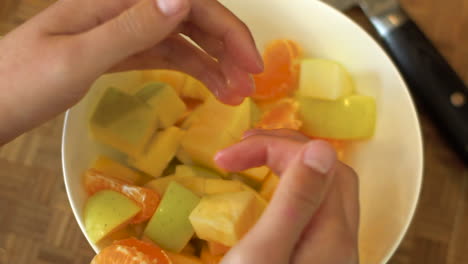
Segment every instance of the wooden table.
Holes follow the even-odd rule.
[[[63,116],[61,116],[22,136],[0,149],[0,264],[7,263],[21,264],[26,263],[50,264],[67,263],[89,263],[93,253],[83,237],[74,219],[67,200],[62,177],[60,159],[60,144]],[[452,152],[426,115],[424,109],[419,108],[425,143],[425,167],[424,182],[417,214],[405,239],[390,263],[395,264],[455,264],[468,263],[468,169]],[[403,0],[403,5],[461,76],[468,84],[468,0]],[[48,6],[53,0],[0,0],[0,34],[5,34],[39,11]],[[371,32],[369,24],[360,10],[354,9],[347,13]]]

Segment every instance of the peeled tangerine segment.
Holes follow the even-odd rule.
[[[216,153],[220,150],[238,141],[246,130],[250,128],[251,124],[251,102],[247,98],[240,106],[230,106],[222,104],[213,97],[209,97],[205,102],[197,111],[196,119],[190,125],[182,142],[182,152],[186,154],[195,164],[199,164],[222,173],[224,172],[216,166],[213,159]]]
[[[133,156],[137,155],[141,153],[158,126],[158,118],[151,107],[139,99],[116,88],[110,87],[106,91],[98,103],[96,108],[91,118],[90,129],[93,135],[97,140],[114,148],[128,155]]]
[[[304,97],[299,97],[300,107],[300,116],[304,122],[302,130],[310,136],[331,139],[343,139],[347,140],[368,138],[372,136],[374,132],[376,120],[376,103],[373,97],[358,95],[353,95],[334,101],[322,100]]]
[[[353,88],[353,82],[351,77],[344,67],[338,63],[330,60],[320,59],[306,59],[301,61],[301,66],[298,95],[305,96],[321,99],[330,100],[335,100],[341,97],[351,95]]]
[[[196,207],[200,200],[200,198],[188,189],[175,182],[172,182],[164,195],[157,210],[149,222],[145,230],[144,235],[163,248],[163,249],[178,253],[186,246],[193,235],[194,231],[188,217],[194,208]]]
[[[174,157],[178,150],[182,139],[185,133],[186,132],[177,127],[171,127],[158,133],[149,145],[148,150],[143,154],[139,155],[135,158],[131,158],[129,162],[133,166],[150,175],[154,177],[160,177],[165,169],[169,164]]]
[[[258,220],[266,206],[266,202],[262,200],[252,191],[244,191],[240,192],[227,193],[211,195],[203,197],[198,205],[190,215],[190,221],[198,237],[202,239],[220,243],[227,246],[234,246],[243,236]]]
[[[136,203],[125,196],[117,192],[109,190],[104,190],[96,193],[87,200],[84,211],[84,219],[86,231],[90,240],[94,243],[98,242],[107,235],[116,230],[124,226],[131,221],[132,218],[142,210],[140,208]]]
[[[186,111],[186,107],[183,101],[179,97],[175,91],[172,87],[164,83],[158,82],[152,82],[144,85],[134,96],[143,101],[149,105],[154,109],[156,117],[158,115],[159,126],[162,128],[167,128],[173,126],[176,122]]]

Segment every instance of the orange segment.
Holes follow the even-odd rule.
[[[84,178],[86,191],[91,195],[99,191],[108,189],[109,190],[113,190],[121,193],[136,202],[143,210],[135,216],[131,223],[141,223],[151,218],[160,202],[160,195],[153,190],[147,188],[131,185],[123,181],[105,176],[97,170],[91,169],[86,171]]]
[[[298,116],[298,103],[292,99],[288,98],[278,102],[268,110],[264,113],[261,119],[257,124],[257,128],[268,129],[278,129],[282,128],[298,130],[301,127],[302,123]]]
[[[294,42],[290,40],[276,40],[269,44],[266,49],[263,56],[265,67],[264,72],[253,77],[256,85],[256,91],[252,98],[259,100],[270,100],[284,97],[292,93],[297,87],[299,72],[299,58],[301,54],[300,47]]]
[[[97,255],[92,260],[91,264],[136,264],[147,263],[168,264],[172,264],[165,252],[157,246],[153,244],[146,242],[141,241],[134,238],[130,238],[128,239],[122,240],[114,242],[114,244],[104,249]]]

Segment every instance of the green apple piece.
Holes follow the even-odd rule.
[[[205,240],[210,241],[217,242],[227,246],[234,246],[243,236],[254,225],[261,215],[266,206],[266,202],[256,196],[254,192],[250,191],[235,192],[211,195],[203,197],[199,203],[190,215],[190,221],[198,237]]]
[[[171,182],[160,203],[155,213],[149,222],[144,232],[144,235],[163,248],[163,249],[178,253],[188,244],[194,233],[193,228],[188,218],[190,214],[200,201],[199,197],[189,190],[176,182]]]
[[[175,175],[183,176],[181,175],[192,176],[203,177],[208,178],[221,179],[222,177],[221,175],[210,169],[199,166],[193,165],[178,165],[175,170]]]
[[[301,63],[301,67],[298,94],[301,96],[305,96],[327,100],[335,100],[341,97],[350,95],[353,91],[353,82],[351,77],[344,67],[338,63],[334,61],[322,59],[304,59]]]
[[[357,139],[363,139],[371,137],[374,133],[376,120],[376,103],[373,97],[358,95],[353,95],[334,101],[322,100],[303,97],[299,97],[300,107],[299,114],[304,123],[302,129],[307,135],[322,138],[348,140]]]
[[[174,89],[170,86],[164,83],[158,82],[152,82],[144,85],[135,95],[136,97],[152,106],[156,110],[159,119],[159,123],[162,128],[167,128],[174,125],[179,118],[185,113],[186,109],[185,103],[181,100]]]
[[[141,153],[150,140],[152,136],[158,127],[158,119],[155,115],[151,107],[139,99],[116,88],[110,87],[104,93],[97,105],[93,114],[92,114],[89,126],[91,132],[95,139],[116,149],[117,150],[130,156],[135,156]]]
[[[142,210],[136,203],[125,196],[117,192],[109,190],[104,190],[96,193],[87,200],[84,211],[84,220],[86,232],[92,243],[95,243],[99,241],[107,235],[123,227],[137,214]]]
[[[136,168],[154,177],[160,177],[168,165],[170,161],[174,158],[179,148],[182,139],[185,133],[186,132],[177,127],[171,127],[158,133],[150,144],[147,151],[143,154],[129,160],[129,163]]]
[[[213,159],[215,154],[220,150],[238,141],[246,130],[250,128],[251,120],[251,103],[246,99],[242,104],[234,107],[225,105],[219,102],[215,98],[209,97],[200,108],[197,114],[198,121],[193,123],[188,129],[187,133],[182,141],[182,149],[190,158],[196,164],[210,168],[224,174],[224,171],[217,167]],[[214,113],[220,118],[212,118]]]

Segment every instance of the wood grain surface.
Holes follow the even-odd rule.
[[[94,254],[77,226],[67,200],[62,178],[60,158],[60,146],[63,115],[53,120],[0,148],[0,263],[28,264],[33,263],[43,264],[88,263]],[[422,108],[418,107],[419,114],[422,124],[425,146],[425,166],[424,181],[418,209],[409,231],[400,247],[389,263],[394,264],[461,264],[468,263],[468,169],[454,154],[443,140]],[[468,0],[403,0],[402,4],[463,79],[468,83]],[[6,34],[38,12],[50,5],[53,0],[0,0],[0,34]],[[374,35],[368,22],[360,10],[356,8],[346,13]]]

